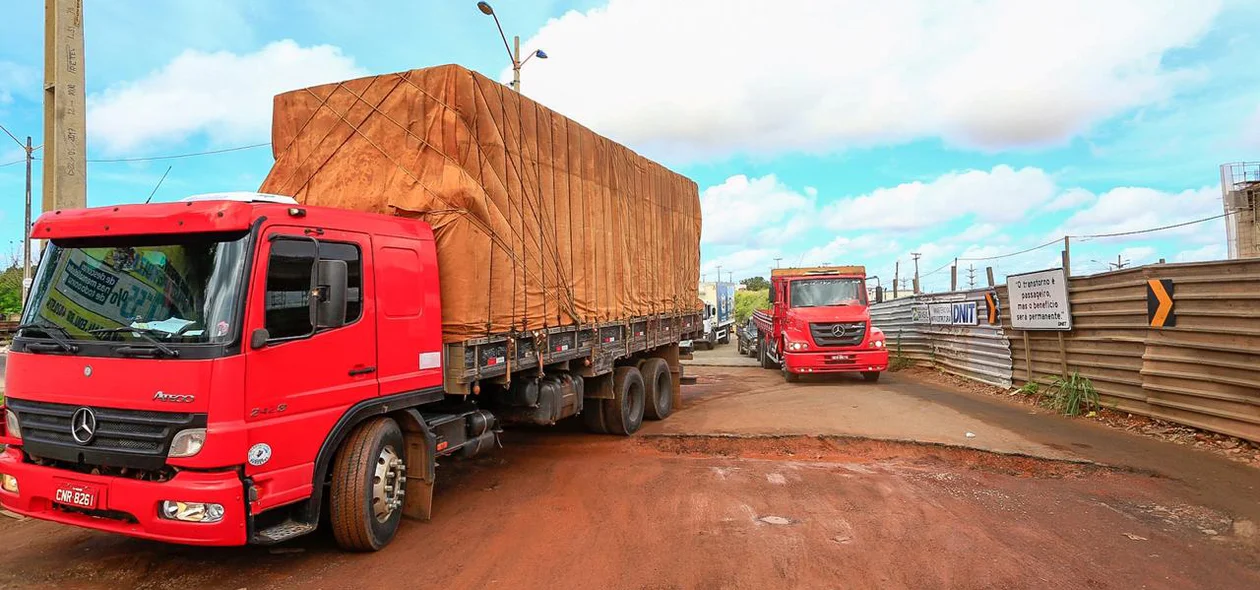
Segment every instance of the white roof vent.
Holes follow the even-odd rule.
[[[265,202],[269,203],[298,205],[298,203],[294,198],[287,196],[244,191],[237,192],[226,192],[210,193],[190,196],[180,200],[184,202],[209,201]]]

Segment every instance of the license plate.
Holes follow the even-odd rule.
[[[837,354],[829,356],[829,360],[843,361],[844,360],[852,360],[852,357],[848,355]]]
[[[54,502],[78,508],[89,509],[89,510],[97,508],[100,497],[100,491],[98,487],[86,484],[66,482],[60,484],[55,493]]]

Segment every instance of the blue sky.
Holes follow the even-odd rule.
[[[544,48],[550,59],[530,61],[523,74],[523,92],[698,181],[705,211],[704,272],[712,279],[719,264],[738,278],[766,273],[776,257],[784,263],[861,263],[888,282],[897,259],[908,276],[911,252],[919,252],[924,275],[958,257],[981,258],[1017,251],[1063,236],[1130,231],[1219,214],[1219,164],[1260,158],[1260,34],[1260,5],[1254,2],[1202,0],[872,2],[842,1],[661,0],[501,1],[495,3],[508,35],[520,34],[525,49]],[[506,55],[492,23],[468,0],[305,2],[86,0],[86,66],[89,95],[89,159],[104,159],[179,154],[267,142],[272,93],[362,75],[454,62],[505,80]],[[256,189],[272,162],[267,147],[180,160],[89,164],[89,205],[142,202],[169,166],[173,167],[154,200],[173,200],[192,193]],[[6,8],[0,57],[0,125],[42,144],[42,3],[25,2]],[[1223,223],[1215,221],[1159,233],[1073,242],[1073,271],[1100,271],[1118,255],[1133,263],[1221,258],[1225,253]],[[20,242],[24,172],[19,164],[0,168],[0,242],[8,256]],[[1059,249],[1049,248],[977,265],[993,264],[998,275],[1055,265]],[[22,159],[18,147],[0,143],[0,165]],[[948,268],[924,279],[925,288],[948,286]]]

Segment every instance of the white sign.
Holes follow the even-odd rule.
[[[1063,269],[1053,269],[1018,275],[1008,275],[1007,280],[1011,311],[1012,325],[1015,329],[1069,331],[1072,327],[1072,320],[1066,282]]]
[[[930,323],[934,325],[948,325],[952,323],[952,305],[949,303],[930,304]]]

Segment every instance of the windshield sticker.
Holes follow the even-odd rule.
[[[138,255],[133,248],[92,248],[67,250],[53,271],[48,299],[39,311],[40,317],[64,328],[72,334],[86,334],[95,329],[123,327],[146,327],[173,332],[193,322],[177,318],[181,316],[197,317],[196,306],[186,275],[189,269],[180,246],[146,248],[144,255]],[[172,322],[169,326],[164,322],[153,322],[158,318]]]

